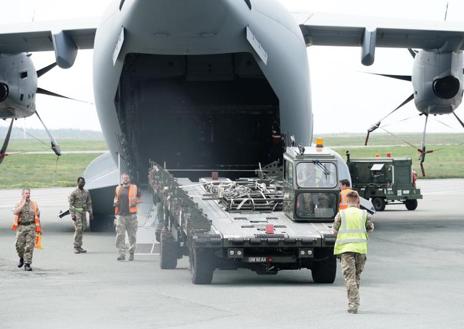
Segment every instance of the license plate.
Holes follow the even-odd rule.
[[[250,263],[263,263],[267,262],[267,257],[248,257],[247,261]]]

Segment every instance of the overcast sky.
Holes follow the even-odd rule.
[[[411,74],[413,60],[406,49],[377,49],[376,61],[372,67],[365,67],[360,64],[360,48],[312,47],[308,50],[312,88],[312,100],[315,123],[315,133],[354,132],[363,132],[385,114],[389,112],[411,94],[413,88],[409,82],[398,81],[366,74],[367,71],[396,74]],[[447,1],[443,0],[420,1],[416,0],[281,0],[292,11],[336,13],[421,20],[443,20]],[[111,0],[65,0],[1,0],[0,24],[23,22],[81,18],[99,16]],[[48,126],[53,129],[69,128],[101,130],[94,106],[37,95],[37,109]],[[39,86],[76,98],[93,101],[92,70],[92,51],[80,51],[75,66],[68,70],[56,69],[39,79]],[[423,121],[412,103],[389,120],[391,131],[422,131]],[[460,132],[459,127],[452,116],[442,116],[431,120],[430,131]],[[449,3],[448,21],[462,21],[463,4],[455,0]],[[54,53],[33,53],[33,59],[37,69],[54,62]],[[41,127],[36,117],[19,121],[18,126],[33,127]],[[437,119],[453,127],[451,130],[438,122]],[[464,118],[464,110],[460,109],[456,112]],[[410,116],[414,118],[401,122],[397,122]],[[6,122],[0,122],[5,127]]]

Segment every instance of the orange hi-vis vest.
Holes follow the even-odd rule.
[[[35,226],[39,226],[40,228],[40,216],[37,203],[33,201],[30,201],[31,207],[34,212],[34,220]],[[20,225],[21,224],[19,220],[20,216],[18,215],[14,215],[13,225],[16,226]]]
[[[340,194],[340,199],[339,210],[343,210],[348,208],[347,197],[346,197],[348,193],[354,191],[348,188],[346,189],[341,191]]]
[[[137,186],[133,184],[130,184],[129,187],[128,195],[129,201],[129,213],[132,214],[136,214],[137,212],[137,205],[138,201],[137,196]],[[119,202],[121,191],[123,187],[120,185],[116,187],[114,202],[115,206],[115,215],[119,215]]]

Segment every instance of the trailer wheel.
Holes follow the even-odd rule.
[[[384,211],[385,209],[385,200],[384,198],[376,197],[372,199],[372,203],[376,211]]]
[[[160,252],[160,269],[174,269],[177,267],[177,263],[178,247],[177,243],[174,239],[169,231],[163,230],[160,235],[161,235]]]
[[[210,284],[212,281],[213,275],[215,268],[213,255],[210,250],[197,248],[190,249],[190,264],[192,275],[192,283],[197,284]]]
[[[336,257],[333,255],[329,255],[325,260],[321,261],[313,262],[311,269],[313,281],[316,283],[334,283],[336,276],[336,268],[337,270]]]
[[[405,205],[408,210],[412,211],[416,209],[418,205],[418,201],[415,199],[408,199],[405,201]]]

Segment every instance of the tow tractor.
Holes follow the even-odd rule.
[[[348,150],[347,153],[347,163],[351,174],[352,182],[352,188],[358,192],[360,196],[371,200],[376,211],[384,211],[386,204],[404,204],[408,210],[415,210],[418,205],[418,199],[422,199],[421,191],[416,186],[416,177],[412,169],[412,160],[409,158],[400,158],[388,156],[387,157],[361,158],[352,159]]]
[[[338,209],[339,199],[339,180],[350,176],[345,161],[335,152],[325,147],[286,147],[282,167],[275,163],[256,170],[255,177],[232,179],[220,176],[218,171],[212,172],[210,176],[193,181],[185,177],[174,177],[173,172],[155,163],[150,164],[149,178],[154,200],[157,204],[160,223],[156,236],[160,243],[160,265],[162,269],[176,269],[178,259],[188,255],[194,284],[211,284],[215,269],[230,270],[247,268],[259,274],[275,274],[282,270],[310,269],[314,283],[333,283],[336,276],[336,260],[333,254],[335,239],[332,229],[332,224]]]

